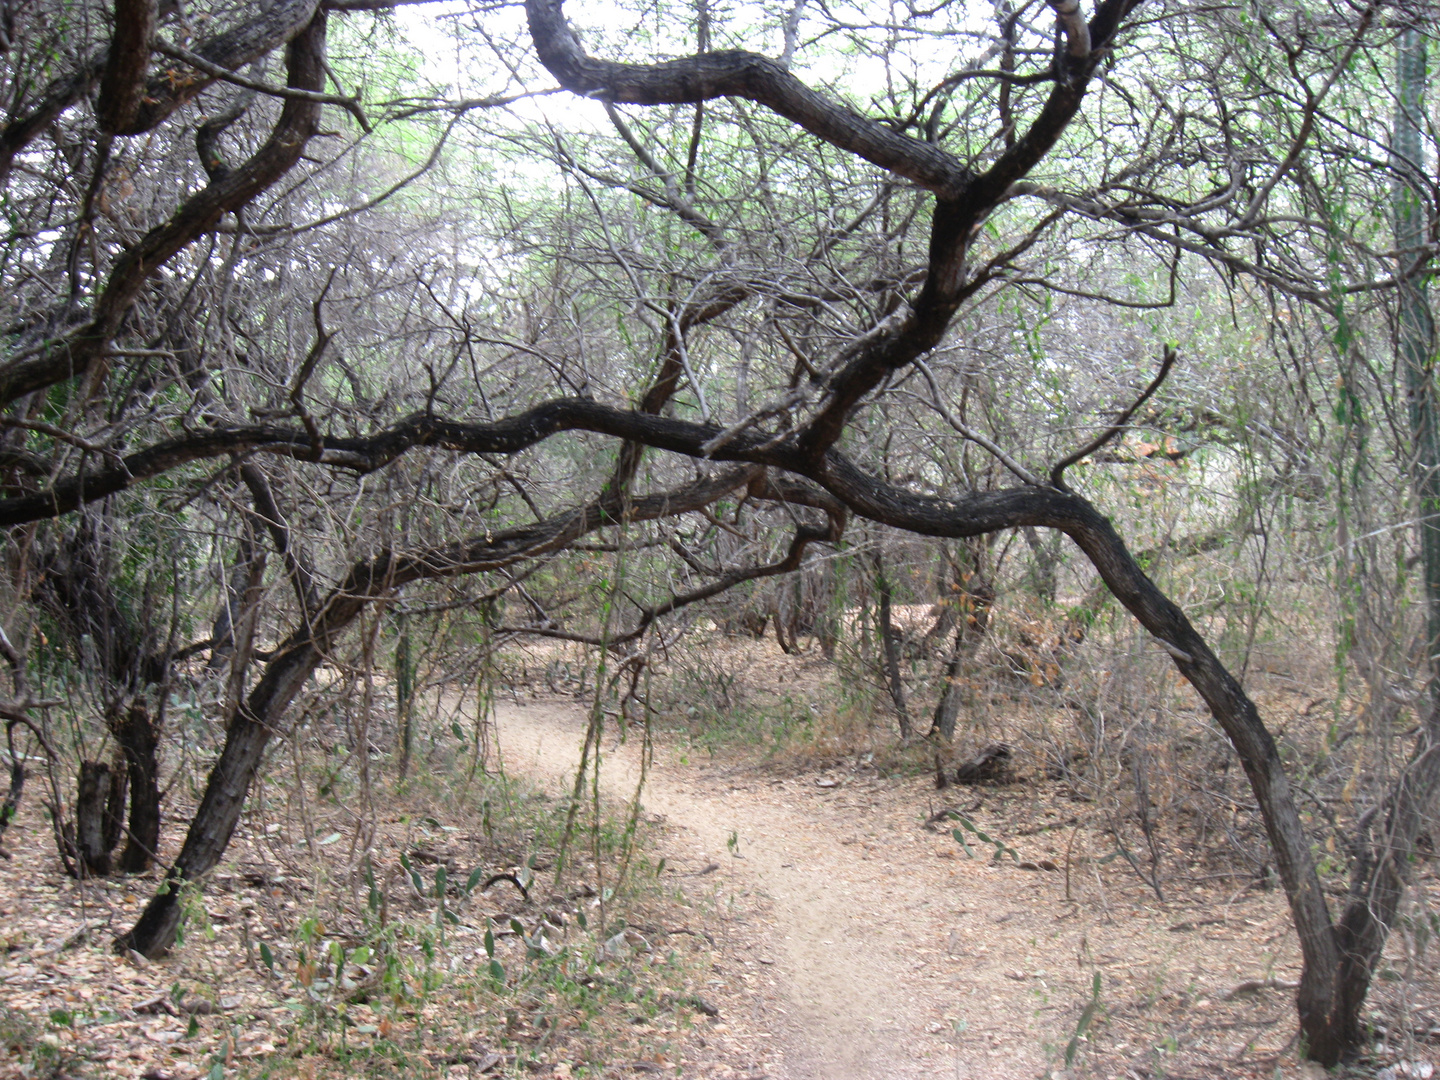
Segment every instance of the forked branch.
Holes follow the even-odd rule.
[[[1175,349],[1167,344],[1164,349],[1162,364],[1156,376],[1132,405],[1122,412],[1114,423],[1085,446],[1064,458],[1051,469],[1049,480],[1051,485],[1062,491],[1070,491],[1063,479],[1063,474],[1066,469],[1101,448],[1124,431],[1134,413],[1149,400],[1160,387],[1170,372],[1177,357]]]

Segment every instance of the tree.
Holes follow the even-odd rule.
[[[918,536],[966,540],[1009,529],[1068,534],[1112,594],[1156,641],[1224,728],[1256,796],[1305,955],[1297,1006],[1309,1054],[1330,1064],[1360,1039],[1360,1007],[1398,896],[1411,829],[1434,807],[1432,720],[1390,802],[1392,827],[1358,849],[1347,914],[1333,921],[1290,778],[1252,700],[1179,607],[1146,574],[1103,511],[1067,478],[1122,433],[1181,360],[1123,318],[1201,294],[1205,266],[1247,306],[1309,305],[1328,321],[1427,272],[1434,242],[1405,233],[1401,273],[1383,274],[1370,217],[1337,228],[1328,173],[1379,205],[1376,185],[1349,163],[1374,164],[1375,139],[1349,117],[1373,87],[1347,77],[1359,57],[1377,62],[1379,8],[1200,10],[1119,0],[994,9],[994,32],[978,32],[967,8],[905,9],[895,21],[808,19],[804,5],[741,13],[725,27],[702,5],[691,23],[615,38],[634,62],[591,56],[554,0],[528,0],[523,32],[500,9],[475,11],[472,43],[503,90],[454,100],[369,102],[325,91],[330,24],[386,8],[385,0],[283,1],[180,48],[181,14],[146,0],[123,0],[78,36],[36,18],[8,57],[11,111],[0,142],[16,241],[8,267],[7,355],[0,369],[8,473],[0,520],[19,540],[42,523],[165,485],[234,570],[219,602],[231,627],[263,608],[276,647],[234,650],[221,753],[167,882],[120,945],[156,956],[174,943],[181,887],[195,887],[223,855],[266,748],[309,678],[365,610],[422,584],[485,576],[492,600],[602,529],[622,548],[645,523],[744,509],[785,530],[783,552],[711,563],[673,534],[678,576],[624,607],[625,623],[568,631],[531,595],[534,618],[509,628],[624,649],[672,613],[742,584],[795,571],[813,545],[839,542],[851,514]],[[817,69],[850,60],[883,90],[863,109],[795,74],[808,55]],[[607,129],[524,112],[554,81],[562,93],[599,102]],[[931,39],[984,42],[953,70],[911,44]],[[365,136],[337,146],[320,127],[324,106],[353,116]],[[779,39],[778,59],[714,43],[754,31]],[[265,570],[252,548],[265,533],[286,587],[261,596]],[[444,195],[462,181],[487,194],[484,216]],[[477,176],[463,178],[455,143],[483,145]],[[555,168],[549,190],[519,191],[538,159]],[[399,498],[426,508],[402,533],[390,508]],[[268,81],[261,61],[284,46],[285,86]],[[1435,197],[1417,187],[1413,200],[1432,237]],[[1160,373],[1142,390],[1141,357],[1159,353]],[[850,52],[802,40],[843,34]],[[342,71],[372,46],[347,42]],[[1422,154],[1399,148],[1404,175]],[[993,352],[988,371],[965,354]]]

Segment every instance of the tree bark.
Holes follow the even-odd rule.
[[[109,789],[106,800],[102,841],[107,852],[113,852],[125,830],[125,815],[129,790],[129,778],[123,754],[117,752],[110,766]]]
[[[96,117],[102,132],[121,135],[130,134],[144,102],[151,45],[157,21],[157,0],[116,0],[113,33],[95,107]]]
[[[83,760],[79,767],[74,815],[74,851],[78,875],[82,877],[104,877],[109,875],[111,868],[111,847],[106,845],[106,823],[109,799],[111,792],[111,769],[102,762]]]
[[[407,777],[413,751],[413,732],[414,709],[413,695],[415,667],[411,657],[411,636],[408,618],[402,612],[397,618],[397,638],[394,653],[398,739],[400,746],[399,776],[403,780]]]
[[[125,873],[142,873],[150,869],[158,855],[161,825],[161,799],[158,770],[158,753],[160,727],[143,697],[138,696],[131,700],[123,716],[111,730],[123,754],[130,795],[127,841],[118,862],[118,869]]]
[[[941,694],[937,702],[930,733],[937,734],[947,743],[953,741],[961,700],[959,677],[965,657],[974,652],[975,644],[986,632],[995,594],[987,582],[978,578],[978,569],[968,576],[957,567],[956,597],[948,602],[959,606],[953,643],[946,666]]]

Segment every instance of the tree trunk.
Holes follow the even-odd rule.
[[[1051,537],[1042,542],[1034,528],[1026,527],[1020,531],[1034,559],[1033,574],[1033,586],[1038,597],[1048,606],[1054,606],[1058,591],[1058,570],[1061,554],[1061,550],[1058,542],[1051,542]],[[1052,540],[1059,541],[1059,536],[1055,535]]]
[[[123,716],[112,728],[112,732],[123,753],[130,791],[129,824],[126,845],[120,856],[118,870],[127,873],[143,873],[152,866],[158,852],[160,837],[160,797],[157,755],[160,731],[144,699],[137,697],[131,701]]]
[[[839,594],[835,559],[825,559],[821,572],[819,596],[816,602],[815,633],[825,660],[833,662],[841,635],[843,619],[843,601]]]
[[[209,777],[205,793],[193,819],[184,844],[161,889],[150,901],[136,925],[116,942],[118,951],[133,950],[152,959],[163,955],[177,939],[182,913],[180,890],[204,876],[218,864],[234,832],[249,789],[271,734],[277,729],[285,711],[323,655],[311,633],[302,629],[287,642],[228,726],[224,748]],[[353,613],[336,630],[353,620]],[[351,602],[357,612],[363,603]]]
[[[967,579],[957,583],[960,590],[958,597],[952,602],[958,606],[957,621],[953,644],[947,662],[942,691],[937,704],[930,732],[931,736],[937,734],[946,742],[953,741],[961,700],[959,677],[965,656],[973,652],[975,643],[984,636],[988,627],[988,620],[995,596],[994,590],[984,581],[972,588]]]
[[[113,852],[124,831],[126,803],[129,790],[129,778],[123,754],[118,752],[114,756],[110,768],[109,785],[104,816],[102,841],[107,852]]]
[[[16,816],[27,774],[20,757],[14,753],[12,743],[10,750],[9,784],[4,800],[0,804],[0,841]],[[13,731],[13,720],[9,729]]]
[[[956,628],[953,645],[944,672],[942,690],[937,703],[930,731],[931,736],[938,734],[941,739],[948,743],[953,741],[962,696],[959,687],[959,674],[963,663],[965,628],[962,621]]]
[[[1338,1055],[1330,1025],[1338,1000],[1339,948],[1329,909],[1317,872],[1311,849],[1276,743],[1261,719],[1254,704],[1179,608],[1155,586],[1131,555],[1109,521],[1085,500],[1076,499],[1068,512],[1054,514],[1046,524],[1063,529],[1089,558],[1112,592],[1170,655],[1178,670],[1203,698],[1235,749],[1257,801],[1289,904],[1304,962],[1296,1004],[1307,1046],[1318,1061],[1317,1051]]]
[[[787,600],[784,582],[776,582],[771,592],[770,613],[777,643],[785,655],[792,655],[799,652],[798,637],[795,628],[795,605]]]
[[[235,649],[235,630],[242,617],[243,606],[256,555],[255,545],[248,526],[241,532],[237,557],[223,583],[221,604],[212,627],[210,655],[206,665],[209,670],[218,671],[223,667]]]
[[[112,789],[110,768],[105,763],[85,760],[80,763],[75,806],[74,845],[78,875],[82,877],[106,877],[111,871],[111,847],[106,844],[106,826],[108,805]]]

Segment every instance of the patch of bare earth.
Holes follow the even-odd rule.
[[[935,791],[930,777],[886,777],[860,762],[801,771],[734,756],[693,761],[696,751],[674,746],[658,750],[643,796],[644,807],[672,827],[657,842],[677,883],[691,893],[709,885],[721,947],[708,988],[722,1004],[723,1020],[699,1031],[690,1050],[701,1073],[748,1065],[782,1080],[908,1077],[1165,1076],[1288,1077],[1313,1075],[1297,1055],[1292,991],[1299,959],[1282,894],[1239,880],[1172,888],[1163,904],[1112,854],[1115,848],[1058,783]],[[501,704],[498,721],[509,768],[557,780],[573,770],[585,725],[584,711],[569,700]],[[637,738],[621,743],[607,734],[601,784],[615,799],[632,797],[637,776]],[[972,857],[950,835],[951,822],[925,824],[945,806],[961,810],[978,829],[1016,852],[992,860],[993,849],[967,831]],[[1072,1041],[1099,974],[1099,1002],[1085,1037]]]
[[[1101,811],[1052,780],[935,791],[930,776],[883,773],[884,743],[841,754],[840,742],[781,757],[702,749],[663,732],[642,800],[660,889],[619,911],[637,934],[625,956],[599,960],[584,993],[519,979],[532,959],[514,935],[495,943],[511,985],[487,985],[484,931],[516,919],[532,934],[553,910],[564,918],[552,940],[592,956],[598,914],[583,856],[557,894],[544,870],[529,903],[503,881],[487,893],[447,900],[459,917],[435,952],[438,977],[427,991],[421,927],[435,924],[436,900],[412,888],[400,852],[429,880],[444,865],[453,886],[477,867],[513,871],[528,857],[533,835],[490,836],[490,818],[465,786],[382,796],[372,848],[379,887],[386,897],[407,979],[405,993],[349,1000],[343,1024],[335,1008],[346,994],[300,985],[299,928],[308,917],[325,919],[316,937],[353,946],[365,936],[365,895],[345,806],[257,797],[184,945],[158,964],[114,956],[109,940],[132,921],[156,884],[153,878],[79,884],[63,878],[34,792],[5,840],[14,857],[0,869],[0,1019],[29,1025],[0,1031],[0,1077],[35,1057],[17,1037],[51,1042],[63,1075],[192,1080],[223,1064],[224,1075],[445,1077],[670,1075],[783,1080],[1033,1077],[1301,1077],[1291,990],[1299,964],[1282,896],[1230,875],[1186,874],[1186,853],[1172,846],[1163,904],[1118,857]],[[1416,948],[1423,919],[1397,929],[1373,997],[1394,1030],[1360,1076],[1401,1061],[1435,1061],[1440,1024],[1434,954]],[[499,704],[498,741],[506,769],[558,795],[569,790],[587,718],[583,704],[555,696]],[[834,675],[814,654],[786,658],[748,641],[727,646],[728,661],[798,701],[818,699]],[[616,807],[635,793],[639,745],[635,728],[621,745],[612,726],[603,739],[602,787]],[[1420,867],[1418,916],[1440,907],[1433,861]],[[936,812],[949,808],[966,816],[969,854]],[[257,957],[261,941],[275,950],[275,975]],[[986,737],[1014,737],[999,721]],[[1091,1001],[1089,1031],[1074,1037]]]

